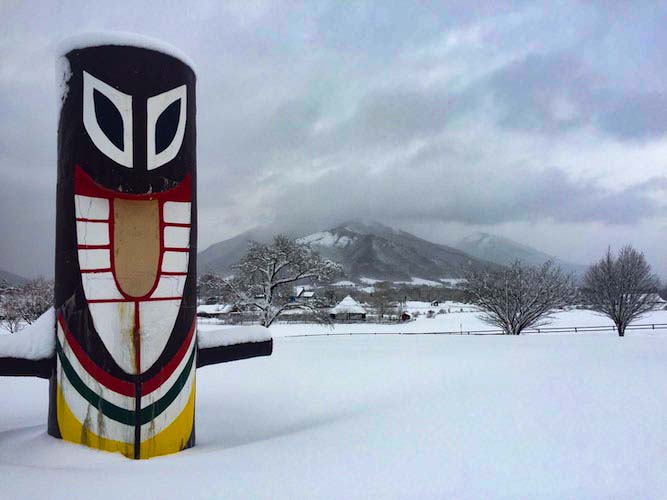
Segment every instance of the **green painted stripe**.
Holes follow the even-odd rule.
[[[66,377],[79,394],[105,416],[120,423],[131,426],[135,426],[135,412],[120,407],[104,399],[90,389],[80,377],[65,355],[61,345],[60,340],[56,337],[56,346],[58,355]]]
[[[134,426],[136,422],[135,418],[136,412],[119,407],[101,397],[89,388],[79,376],[65,355],[59,340],[56,339],[57,352],[67,378],[80,395],[107,417],[111,419],[127,425]],[[139,425],[143,425],[151,421],[165,411],[179,395],[185,384],[193,367],[196,351],[194,347],[185,367],[172,386],[159,400],[140,410],[140,421]]]
[[[154,403],[140,410],[140,425],[146,424],[162,413],[170,406],[180,393],[184,386],[190,374],[194,362],[196,351],[196,347],[194,347],[186,365],[181,373],[170,389],[166,392],[164,396]]]

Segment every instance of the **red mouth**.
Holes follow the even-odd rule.
[[[191,202],[191,175],[187,174],[181,182],[175,187],[171,189],[159,192],[142,194],[125,193],[121,191],[115,191],[97,184],[79,165],[75,165],[75,194],[99,198],[115,199],[148,200],[175,201],[182,202]]]

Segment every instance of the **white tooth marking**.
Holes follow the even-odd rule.
[[[88,301],[95,300],[105,300],[122,299],[123,297],[117,287],[113,274],[110,272],[103,272],[99,273],[82,273],[81,276],[85,295]]]
[[[78,251],[79,266],[81,270],[104,269],[110,269],[111,265],[110,260],[110,250],[102,249],[86,249]]]
[[[165,202],[163,208],[163,216],[164,222],[177,223],[190,224],[190,212],[191,206],[190,202]]]
[[[92,222],[76,221],[77,231],[77,241],[79,245],[109,245],[109,226],[107,222]]]
[[[95,219],[109,219],[109,201],[104,198],[97,198],[80,195],[75,195],[75,204],[76,218]]]
[[[112,303],[89,303],[88,306],[92,316],[95,329],[109,352],[118,365],[126,372],[132,374],[137,374],[133,338],[134,330],[135,306],[134,302],[114,302]]]
[[[189,241],[190,227],[166,226],[164,228],[164,246],[174,248],[187,248],[189,245]]]
[[[157,287],[151,295],[152,298],[181,297],[186,279],[186,276],[167,276],[161,275]]]
[[[150,368],[158,358],[164,349],[171,335],[180,307],[181,299],[176,300],[154,301],[145,301],[139,302],[140,320],[141,365],[140,369],[142,373]]]
[[[167,251],[163,253],[162,268],[162,272],[187,272],[188,263],[189,257],[189,252],[175,252]]]

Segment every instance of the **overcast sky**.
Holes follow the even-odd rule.
[[[436,242],[451,243],[476,230],[503,235],[573,262],[586,263],[599,257],[606,247],[631,243],[646,253],[654,268],[667,277],[667,9],[658,3],[637,1],[537,2],[473,2],[247,2],[101,2],[60,0],[56,2],[0,1],[0,267],[26,275],[52,274],[54,241],[57,103],[54,75],[55,45],[64,38],[87,31],[124,30],[157,37],[178,47],[196,61],[198,73],[198,166],[200,249],[262,223],[323,229],[357,216],[378,220]]]

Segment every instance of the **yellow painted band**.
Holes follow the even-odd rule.
[[[140,458],[145,459],[158,456],[175,453],[184,449],[192,432],[194,421],[195,397],[195,385],[193,380],[189,398],[184,408],[174,421],[156,435],[142,442],[140,448]],[[57,390],[57,419],[62,438],[67,441],[110,452],[119,452],[129,458],[134,458],[134,444],[107,439],[97,435],[82,425],[68,407],[59,384]]]
[[[194,423],[195,397],[195,383],[193,378],[192,386],[188,400],[185,406],[179,415],[163,430],[153,437],[141,442],[140,451],[140,458],[144,459],[169,454],[175,453],[184,449],[192,432]]]
[[[83,426],[70,410],[67,404],[60,385],[57,386],[57,419],[61,435],[64,440],[74,443],[81,444],[98,449],[111,452],[119,452],[130,458],[134,458],[134,444],[112,440],[99,436]]]

